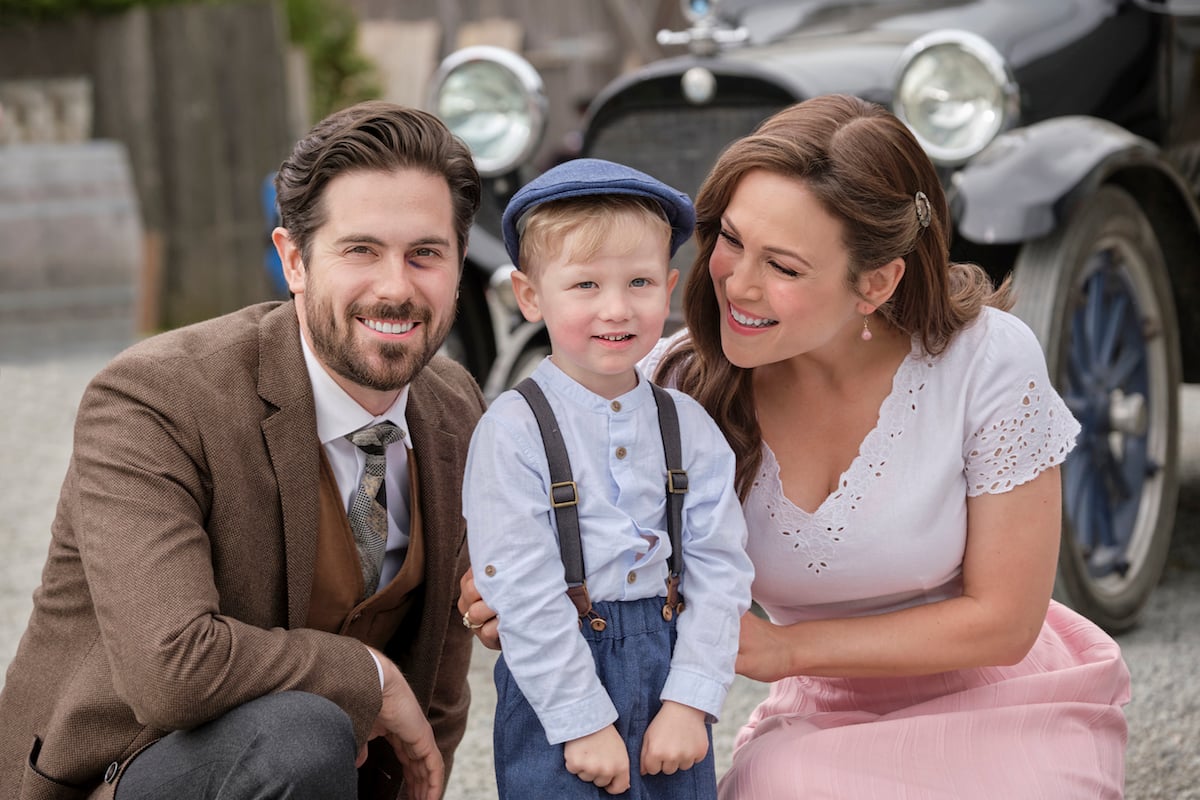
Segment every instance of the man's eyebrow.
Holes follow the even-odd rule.
[[[443,237],[437,236],[428,236],[417,239],[410,243],[410,246],[429,245],[435,245],[448,246],[451,244],[449,240]]]
[[[381,247],[385,246],[385,242],[375,235],[350,233],[334,239],[334,244],[341,245],[355,243],[362,243],[375,245]],[[425,236],[409,242],[407,247],[413,247],[425,245],[431,245],[450,246],[450,241],[444,237],[436,236]]]
[[[376,236],[365,234],[350,233],[342,236],[334,240],[334,244],[338,245],[356,243],[362,243],[373,244],[379,246],[383,246],[383,241]]]

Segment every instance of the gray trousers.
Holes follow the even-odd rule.
[[[357,794],[356,750],[350,718],[333,702],[317,695],[293,691],[264,696],[237,708],[215,720],[188,731],[175,731],[142,751],[126,767],[116,789],[116,800],[356,800]]]

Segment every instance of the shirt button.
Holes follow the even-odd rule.
[[[627,575],[627,582],[630,584],[634,584],[637,580],[637,574],[631,571]]]
[[[613,400],[610,405],[611,410],[614,412],[619,412],[622,407],[620,402],[616,400]]]
[[[496,568],[492,565],[487,565],[484,570],[485,574],[490,577],[494,576],[496,573]]]
[[[615,455],[617,459],[624,459],[627,454],[626,448],[622,446],[615,449]]]

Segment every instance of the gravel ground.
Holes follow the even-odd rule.
[[[0,413],[0,542],[8,556],[0,561],[0,673],[7,668],[27,619],[47,545],[49,525],[71,447],[71,428],[78,400],[89,378],[130,339],[127,323],[119,319],[55,324],[0,323]],[[1200,496],[1200,386],[1186,386],[1183,430],[1184,488],[1168,567],[1137,628],[1119,638],[1133,676],[1133,700],[1127,709],[1130,726],[1126,795],[1131,800],[1200,800],[1200,684],[1193,675],[1200,658]],[[490,674],[495,654],[477,646],[471,673],[474,700],[469,725],[446,796],[450,800],[495,800],[492,772],[490,733],[494,695]],[[718,774],[726,769],[735,728],[765,694],[765,685],[738,678],[734,685],[722,721],[714,730]]]

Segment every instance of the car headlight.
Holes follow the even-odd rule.
[[[474,46],[457,51],[444,59],[431,81],[430,107],[471,149],[478,170],[483,177],[492,177],[509,171],[530,158],[541,144],[547,121],[547,102],[543,82],[537,71],[525,60],[511,51],[491,46]]]
[[[894,97],[894,111],[908,126],[934,161],[946,165],[961,164],[982,150],[1001,132],[1013,126],[1019,109],[1019,91],[1010,69],[1001,54],[983,38],[967,32],[946,30],[919,37],[904,51]]]

